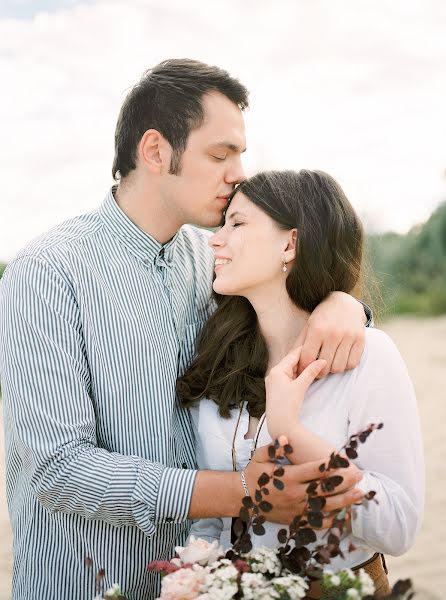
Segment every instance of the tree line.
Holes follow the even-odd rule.
[[[367,238],[368,259],[378,283],[378,288],[381,294],[385,313],[446,314],[446,200],[437,209],[425,223],[414,227],[405,235],[390,233],[370,235]]]

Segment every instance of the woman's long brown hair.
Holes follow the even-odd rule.
[[[361,269],[363,250],[363,231],[362,224],[338,183],[329,175],[320,171],[274,171],[260,173],[242,183],[233,194],[240,192],[270,216],[282,230],[290,230],[296,228],[298,232],[298,252],[286,280],[287,293],[296,306],[310,312],[333,291],[344,291],[357,296],[361,294]],[[265,408],[265,390],[264,379],[268,363],[268,349],[259,328],[256,314],[250,302],[245,297],[214,295],[218,307],[206,324],[198,341],[196,356],[177,384],[177,391],[184,406],[190,406],[205,397],[217,402],[221,417],[229,417],[231,408],[239,406],[242,401],[247,401],[250,416],[261,417]]]

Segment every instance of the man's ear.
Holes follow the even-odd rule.
[[[287,245],[284,252],[284,257],[287,263],[290,262],[296,258],[297,251],[298,247],[298,234],[297,229],[292,229],[289,233],[286,241]]]
[[[160,132],[154,129],[148,129],[143,135],[138,146],[140,163],[151,173],[158,174],[169,171],[172,150],[170,145]]]

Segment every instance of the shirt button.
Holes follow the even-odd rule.
[[[189,468],[188,467],[187,463],[183,462],[182,464],[182,468],[185,469]]]
[[[165,522],[168,523],[172,523],[174,519],[169,517],[165,519]]]

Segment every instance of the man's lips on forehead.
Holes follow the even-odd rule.
[[[218,198],[222,198],[229,199],[230,195],[232,194],[232,190],[230,191],[225,193],[219,194],[217,196]]]

